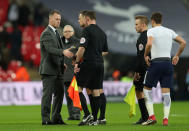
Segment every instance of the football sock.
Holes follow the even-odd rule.
[[[93,115],[94,119],[95,122],[97,120],[97,116],[100,106],[100,96],[93,96],[94,106],[95,104],[94,109],[94,111],[92,115]]]
[[[168,119],[171,105],[171,102],[170,93],[162,93],[163,98],[164,110],[164,118],[167,118]]]
[[[88,109],[86,99],[82,92],[80,92],[79,95],[81,103],[82,108],[84,112],[84,115],[87,116],[90,114],[90,113]]]
[[[152,94],[152,90],[143,89],[145,101],[146,107],[148,111],[149,116],[155,115],[154,114],[153,103]]]
[[[104,119],[105,118],[106,104],[106,98],[104,93],[101,93],[100,96],[100,118],[98,119]]]
[[[140,98],[142,99],[138,99],[139,109],[140,107],[141,116],[143,120],[147,120],[149,116],[148,113],[145,103],[145,102],[144,98]]]
[[[89,96],[90,105],[91,107],[91,111],[94,112],[94,103],[92,94],[87,95]]]

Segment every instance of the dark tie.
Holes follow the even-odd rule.
[[[63,74],[64,72],[64,57],[59,58],[61,59],[61,72],[59,73]],[[63,49],[61,42],[60,36],[57,30],[55,30],[56,36],[59,42],[60,49],[61,47]]]
[[[56,35],[59,42],[60,47],[63,48],[61,42],[60,36],[57,30],[55,30]]]

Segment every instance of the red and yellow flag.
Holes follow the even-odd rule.
[[[76,79],[76,77],[74,76],[70,85],[68,89],[69,96],[72,100],[73,102],[73,106],[79,108],[81,110],[82,110],[79,94],[78,87]]]

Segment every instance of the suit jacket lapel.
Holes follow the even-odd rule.
[[[62,48],[64,48],[63,41],[62,41],[60,34],[59,35],[60,36],[60,41],[61,43],[60,42]],[[57,40],[59,41],[57,37]],[[58,32],[59,33],[59,32]]]
[[[51,29],[48,25],[49,32],[52,34],[53,38],[56,42],[57,47],[60,48],[61,48],[59,44],[58,38],[56,36],[55,31],[54,33],[53,29]]]
[[[64,45],[62,39],[61,40],[61,44],[64,49]]]

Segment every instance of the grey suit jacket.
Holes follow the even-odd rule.
[[[55,33],[48,25],[45,30],[42,33],[40,37],[40,41],[41,55],[41,61],[39,69],[39,74],[56,75],[61,74],[59,73],[63,74],[64,70],[64,59],[63,50],[60,46],[58,39]],[[61,40],[61,42],[63,48],[63,44]]]

